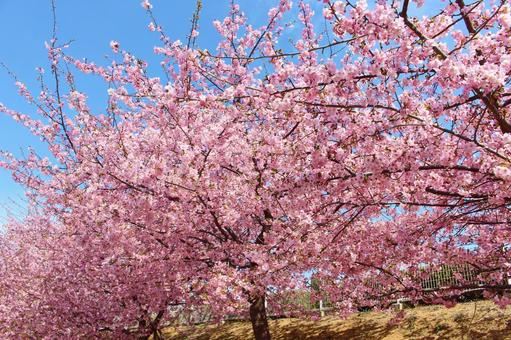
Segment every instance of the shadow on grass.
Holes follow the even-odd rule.
[[[300,327],[299,322],[287,326],[279,327],[273,330],[272,335],[274,339],[303,339],[318,340],[351,339],[355,340],[376,339],[381,339],[388,335],[391,329],[389,326],[383,326],[375,322],[365,322],[346,329],[339,329],[338,325],[317,324],[317,325],[306,324],[302,327]]]
[[[347,339],[361,340],[370,339],[380,339],[385,337],[390,332],[391,327],[373,322],[365,321],[353,327],[343,329],[339,329],[339,323],[326,324],[322,323],[315,323],[293,319],[292,321],[285,324],[276,320],[270,320],[270,324],[272,339],[308,339],[312,340]],[[252,329],[249,323],[239,322],[235,322],[217,326],[200,326],[177,333],[176,332],[166,339],[172,340],[183,339],[192,339],[196,340],[217,339],[233,340],[244,339],[253,339]]]
[[[297,319],[281,319],[269,321],[272,339],[276,340],[307,339],[311,340],[348,339],[352,340],[395,339],[461,339],[465,340],[480,339],[511,340],[511,309],[501,310],[495,307],[491,302],[477,302],[477,309],[474,303],[461,304],[454,308],[449,309],[439,306],[427,306],[407,310],[403,320],[397,325],[389,326],[389,321],[392,317],[392,313],[373,312],[356,314],[344,320],[334,317],[326,317],[317,322]],[[254,339],[250,322],[230,322],[222,325],[202,325],[194,327],[184,327],[169,329],[166,333],[166,339],[174,340],[181,339],[199,340],[214,339],[230,340],[247,339]]]

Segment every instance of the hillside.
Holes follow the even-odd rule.
[[[472,339],[511,339],[511,306],[504,310],[500,309],[489,301],[477,301],[460,304],[452,308],[446,308],[442,306],[428,306],[406,309],[402,320],[397,326],[388,323],[397,314],[382,312],[368,312],[355,314],[344,320],[331,316],[324,317],[319,321],[307,321],[295,319],[270,320],[270,327],[274,339],[315,339],[319,340],[338,339]],[[253,339],[250,323],[244,322],[234,322],[218,326],[211,325],[192,328],[169,328],[165,330],[166,339],[172,340],[183,339]]]

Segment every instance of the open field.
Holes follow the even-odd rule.
[[[319,321],[310,321],[294,319],[288,319],[270,320],[270,327],[274,339],[315,339],[319,340],[338,339],[472,339],[511,339],[511,306],[504,310],[500,309],[489,301],[478,301],[460,304],[452,308],[446,308],[442,306],[428,306],[406,309],[402,320],[397,326],[388,323],[397,314],[382,312],[368,312],[355,314],[344,320],[331,316],[324,317]],[[246,322],[233,322],[218,326],[212,325],[206,326],[202,325],[194,328],[169,328],[165,330],[166,339],[253,339],[250,323]]]

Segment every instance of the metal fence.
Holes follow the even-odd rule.
[[[436,269],[424,269],[428,274],[427,278],[421,280],[421,288],[427,291],[437,290],[446,287],[466,286],[469,285],[474,286],[483,285],[487,282],[478,278],[479,272],[473,267],[467,264],[461,265],[443,265]]]

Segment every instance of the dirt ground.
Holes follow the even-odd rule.
[[[397,312],[368,312],[355,314],[344,320],[331,316],[327,316],[318,321],[311,321],[295,319],[286,319],[270,320],[270,326],[273,339],[314,339],[318,340],[339,339],[357,339],[361,340],[374,339],[489,339],[493,340],[506,339],[511,339],[511,306],[504,310],[500,309],[489,301],[477,301],[460,304],[452,308],[446,308],[442,306],[429,306],[406,309],[400,323],[396,325],[389,321],[395,317]],[[247,322],[233,322],[222,325],[197,326],[192,328],[167,328],[164,333],[166,339],[201,339],[253,339],[251,325]]]

